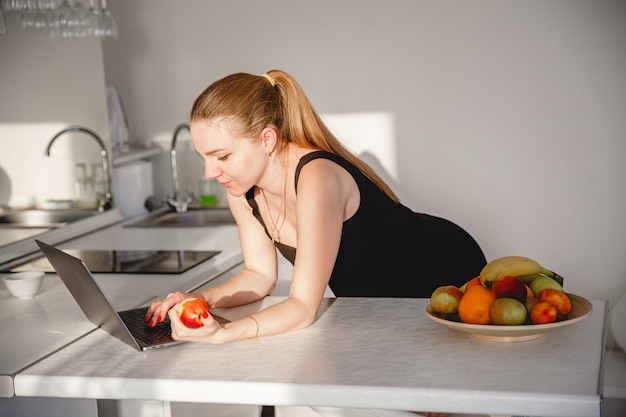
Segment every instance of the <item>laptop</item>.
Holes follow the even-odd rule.
[[[142,321],[148,307],[143,307],[117,312],[95,280],[91,272],[83,261],[41,241],[35,239],[35,241],[68,289],[88,319],[95,325],[136,349],[142,351],[164,347],[182,343],[173,339],[171,335],[171,327],[167,319],[153,327]],[[226,320],[214,315],[215,320],[222,322]]]

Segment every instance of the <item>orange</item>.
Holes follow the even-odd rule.
[[[530,297],[535,297],[535,295],[532,290],[529,286],[525,284],[526,289],[527,293],[527,298]]]
[[[480,276],[478,276],[469,281],[466,287],[466,291],[475,286],[482,286]]]
[[[492,303],[495,299],[495,294],[490,290],[482,286],[474,286],[467,290],[464,295],[459,304],[458,312],[462,322],[472,324],[489,324],[490,322],[489,310]]]
[[[460,287],[459,287],[462,293],[465,293],[467,290],[473,286],[478,285],[482,285],[480,278],[480,276],[473,278],[472,279],[468,281]]]

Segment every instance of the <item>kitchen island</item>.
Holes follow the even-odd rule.
[[[31,300],[10,300],[4,287],[1,292],[1,333],[13,335],[2,348],[2,377],[16,398],[65,398],[71,401],[106,399],[160,402],[166,407],[171,402],[192,402],[246,404],[308,405],[442,411],[447,412],[547,416],[599,416],[602,394],[606,301],[593,301],[593,314],[581,322],[555,331],[537,340],[509,343],[484,341],[442,326],[425,317],[426,299],[374,299],[352,298],[326,299],[317,321],[310,328],[284,335],[235,342],[217,346],[187,343],[150,352],[139,352],[92,325],[84,318],[56,275],[48,274],[42,292]],[[60,248],[113,249],[221,250],[216,257],[180,275],[96,274],[96,279],[119,310],[142,305],[169,292],[213,285],[241,267],[241,256],[235,225],[193,229],[136,229],[117,224],[61,244]],[[219,313],[234,320],[282,299],[270,296],[261,302]],[[34,351],[20,351],[25,341],[38,332],[48,333],[61,347],[48,343]],[[14,319],[6,301],[32,307],[33,313],[23,318]]]
[[[190,291],[210,281],[224,279],[228,271],[243,262],[235,224],[198,228],[176,228],[158,229],[124,227],[128,222],[113,212],[95,220],[96,230],[89,232],[84,223],[75,232],[76,227],[68,227],[47,232],[38,230],[36,237],[45,242],[57,245],[62,249],[123,250],[185,250],[220,251],[213,258],[180,274],[94,274],[95,279],[118,310],[144,305],[156,297],[163,297],[171,291]],[[17,299],[11,296],[4,285],[0,285],[0,332],[3,336],[0,351],[0,416],[5,417],[1,409],[6,408],[14,395],[14,378],[19,372],[54,352],[71,344],[85,335],[95,330],[95,326],[88,321],[64,285],[53,272],[45,275],[43,287],[33,299]],[[27,254],[34,252],[37,244],[31,239],[17,241],[1,249],[6,265],[17,264],[8,260],[10,253]],[[34,255],[28,255],[23,259],[31,259]]]
[[[594,302],[592,315],[580,323],[560,329],[534,341],[507,343],[484,341],[444,327],[429,320],[424,313],[428,299],[326,298],[320,317],[310,328],[284,335],[235,342],[217,346],[188,343],[154,351],[140,353],[101,330],[95,331],[15,376],[15,395],[78,398],[96,398],[246,404],[306,405],[440,411],[445,412],[551,416],[600,416],[605,302]],[[269,296],[264,301],[222,313],[227,318],[243,317],[283,298]]]

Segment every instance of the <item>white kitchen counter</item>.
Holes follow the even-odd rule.
[[[49,275],[44,278],[44,282],[40,293],[31,299],[17,299],[10,294],[3,284],[0,289],[0,333],[2,337],[0,352],[0,397],[10,397],[14,394],[13,383],[13,375],[37,360],[73,341],[95,328],[92,324],[85,319],[82,312],[58,277]]]
[[[242,257],[235,225],[229,225],[207,228],[171,228],[165,229],[125,228],[119,223],[58,245],[61,249],[76,248],[84,249],[185,250],[217,250],[222,251],[214,257],[182,274],[159,275],[155,274],[94,274],[97,281],[117,309],[125,309],[143,305],[156,296],[163,298],[167,293],[174,291],[189,291],[209,281],[242,262]],[[43,287],[33,299],[17,299],[12,297],[4,285],[0,285],[0,332],[2,339],[0,350],[0,397],[10,397],[14,395],[13,378],[16,373],[56,350],[74,341],[95,328],[85,317],[68,291],[56,274],[46,274]],[[49,242],[45,233],[38,238],[53,244],[57,233],[52,236],[53,242]]]
[[[36,236],[46,232],[50,229],[44,228],[0,228],[0,250],[2,250],[2,246],[4,246]]]
[[[22,396],[128,399],[244,404],[309,405],[498,414],[546,416],[599,416],[602,388],[601,367],[607,302],[594,301],[592,315],[580,323],[559,329],[535,341],[504,343],[483,341],[432,322],[423,312],[428,299],[382,299],[340,298],[326,300],[328,308],[311,328],[283,335],[242,341],[216,346],[188,343],[148,352],[138,352],[103,331],[98,330],[18,374],[15,379],[16,394]],[[262,305],[258,303],[223,315],[233,318],[247,315]],[[265,305],[279,301],[275,296],[262,301]]]
[[[603,413],[603,417],[626,417],[626,353],[617,348],[613,349],[608,349],[606,353],[606,367],[604,383]]]
[[[112,209],[104,213],[70,223],[62,227],[48,229],[44,228],[24,228],[0,227],[0,270],[9,270],[24,259],[34,256],[39,253],[39,249],[34,241],[33,237],[45,237],[46,242],[53,245],[70,240],[78,236],[82,236],[110,225],[119,223],[124,220],[117,209]]]
[[[605,385],[604,394],[606,398],[621,399],[624,403],[625,407],[624,411],[626,411],[626,353],[616,348],[607,350],[606,355],[606,362]]]

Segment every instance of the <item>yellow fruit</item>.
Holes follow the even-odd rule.
[[[533,259],[521,256],[507,256],[495,259],[487,263],[480,273],[481,281],[484,286],[490,288],[492,283],[503,276],[510,275],[518,277],[541,274],[550,277],[562,286],[563,278],[557,274],[545,268]]]

